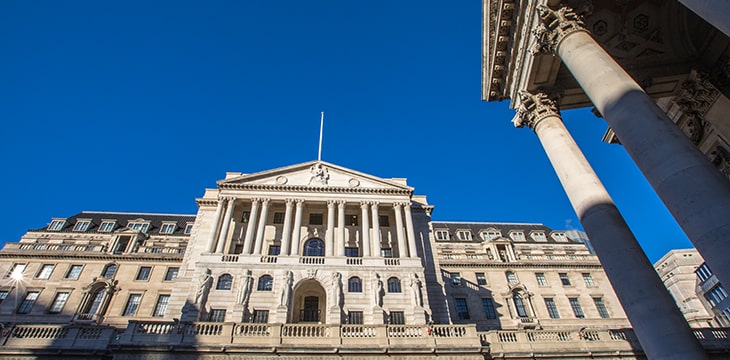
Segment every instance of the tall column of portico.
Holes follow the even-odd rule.
[[[285,215],[282,233],[282,237],[280,251],[280,255],[289,255],[290,247],[290,243],[292,234],[291,229],[292,215],[294,204],[294,199],[285,199]]]
[[[265,228],[270,199],[264,198],[262,201],[261,213],[260,213],[258,221],[256,234],[255,245],[253,255],[262,255],[263,237],[264,239]]]
[[[413,222],[410,202],[404,205],[405,217],[406,226],[407,234],[407,239],[409,251],[409,257],[413,258],[417,257],[417,252],[416,241]]]
[[[213,224],[211,232],[206,249],[210,253],[214,252],[215,249],[218,232],[220,225],[221,217],[225,201],[225,199],[221,198],[218,201],[218,202]]]
[[[325,234],[325,255],[329,257],[334,255],[334,237],[335,215],[335,210],[336,202],[333,200],[329,200],[327,203],[328,212],[327,215],[327,228]]]
[[[252,254],[253,249],[254,237],[255,233],[259,207],[260,205],[261,199],[257,198],[251,198],[252,205],[249,216],[245,237],[244,242],[244,254]]]
[[[379,207],[379,202],[373,202],[371,207],[372,219],[373,224],[372,227],[372,236],[373,252],[373,256],[377,257],[381,257],[381,242],[382,240],[380,230],[378,207]]]
[[[403,227],[402,211],[401,209],[403,205],[402,203],[394,203],[393,206],[395,215],[396,223],[396,233],[398,246],[398,250],[399,258],[404,258],[408,257],[408,250],[406,246],[406,242],[404,238]]]
[[[337,256],[345,256],[345,241],[346,243],[345,234],[346,236],[345,227],[345,205],[346,205],[345,201],[338,201],[338,234],[336,242],[337,244]]]
[[[361,212],[362,224],[361,237],[362,257],[371,257],[370,230],[368,208],[368,203],[362,200],[361,205]]]
[[[303,208],[304,199],[296,199],[296,205],[294,227],[292,231],[291,255],[299,255],[299,248],[301,236],[301,228]]]
[[[523,91],[520,95],[521,104],[514,124],[519,127],[527,125],[535,131],[572,205],[592,243],[598,256],[648,358],[653,359],[706,359],[705,353],[669,294],[606,190],[562,122],[556,103],[544,93],[531,94]]]
[[[582,22],[570,9],[565,7],[555,10],[539,7],[539,14],[545,25],[537,31],[544,49],[558,54],[561,59],[604,118],[628,153],[721,282],[730,284],[730,261],[727,250],[730,246],[730,183],[695,146],[691,141],[653,101],[641,88],[600,46],[585,29]]]
[[[221,226],[220,236],[218,239],[218,243],[216,253],[223,253],[225,250],[225,246],[227,242],[229,230],[234,209],[235,199],[229,198],[227,206],[226,211],[223,222]]]
[[[686,7],[725,34],[725,35],[730,36],[730,20],[728,20],[728,14],[730,14],[730,1],[724,0],[679,0],[679,2],[686,6]]]

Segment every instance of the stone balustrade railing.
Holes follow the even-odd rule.
[[[52,253],[71,254],[113,254],[109,250],[106,245],[98,244],[67,244],[63,243],[59,244],[53,243],[6,243],[3,249],[4,252],[14,253],[15,252],[27,252],[36,251]],[[113,253],[117,255],[164,254],[167,256],[171,254],[183,255],[185,251],[185,247],[144,246],[143,246],[138,246],[128,253]]]

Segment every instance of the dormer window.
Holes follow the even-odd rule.
[[[552,235],[555,240],[559,242],[566,242],[567,240],[565,233],[561,232],[556,232],[552,234]]]
[[[525,241],[525,237],[524,232],[520,231],[514,231],[510,232],[510,238],[514,241],[518,241],[523,242]]]
[[[49,230],[47,231],[60,231],[63,227],[66,221],[66,219],[53,219],[49,225],[47,229]]]
[[[435,233],[436,236],[436,240],[443,241],[451,240],[450,239],[448,230],[436,230]]]
[[[472,240],[472,235],[471,231],[465,230],[460,230],[455,234],[457,234],[457,238],[462,241],[468,241]]]
[[[90,226],[91,222],[90,220],[77,220],[77,221],[73,229],[73,231],[79,232],[83,232],[87,230],[88,230],[89,226]]]
[[[546,239],[545,233],[541,231],[535,231],[537,232],[532,232],[531,235],[534,241],[539,242],[544,242],[548,241]]]
[[[193,228],[193,224],[191,223],[187,223],[184,230],[184,234],[188,235],[191,234]]]
[[[160,234],[173,234],[176,228],[176,223],[163,223],[160,230]]]
[[[489,229],[487,230],[486,230],[481,233],[483,240],[487,241],[495,239],[501,237],[501,231],[493,229]]]
[[[102,220],[102,222],[99,227],[99,232],[112,232],[114,229],[116,224],[116,220]]]
[[[128,228],[139,231],[145,233],[149,230],[149,221],[130,221],[128,224]]]

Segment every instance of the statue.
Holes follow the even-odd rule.
[[[410,281],[411,290],[413,295],[413,299],[414,305],[418,307],[422,307],[423,306],[423,302],[421,290],[421,282],[417,274],[414,274]]]
[[[212,285],[212,278],[210,269],[206,269],[198,278],[198,287],[197,292],[195,298],[195,304],[200,305],[201,309],[205,305],[209,291]]]
[[[253,280],[252,274],[251,270],[246,270],[244,281],[239,291],[237,302],[238,304],[242,304],[245,308],[248,304],[251,293],[251,288]]]
[[[282,291],[280,305],[283,306],[287,306],[289,299],[293,282],[293,275],[291,271],[287,271],[287,272],[282,278]]]
[[[373,284],[374,295],[375,305],[379,307],[383,306],[382,305],[382,298],[384,290],[383,287],[383,283],[378,274],[376,272]]]
[[[320,183],[322,185],[327,185],[327,180],[328,182],[329,176],[328,169],[324,167],[321,163],[317,163],[317,164],[310,167],[310,172],[311,176],[309,182],[309,186],[314,182]]]
[[[341,279],[341,275],[339,272],[335,272],[332,274],[333,292],[333,297],[335,306],[339,307],[341,303],[342,291]]]

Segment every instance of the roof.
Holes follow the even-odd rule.
[[[144,213],[84,211],[67,218],[65,223],[61,229],[53,232],[68,233],[99,233],[99,227],[104,220],[111,220],[115,221],[114,231],[122,228],[126,228],[129,222],[140,219],[151,222],[147,234],[154,235],[160,234],[160,229],[163,223],[175,223],[176,227],[172,234],[162,234],[165,235],[170,235],[189,236],[183,232],[187,224],[195,221],[196,216],[187,214],[164,214]],[[86,231],[72,231],[78,220],[90,220],[91,224]],[[47,231],[47,225],[41,228],[28,230],[31,231]],[[53,218],[57,220],[63,218]]]
[[[479,222],[433,221],[432,226],[433,230],[446,229],[453,235],[460,230],[470,230],[474,237],[474,241],[481,241],[478,235],[480,232],[489,229],[495,229],[500,231],[503,237],[507,237],[510,231],[523,231],[526,243],[555,244],[573,244],[581,242],[568,239],[566,242],[561,242],[555,241],[549,234],[559,230],[554,230],[542,224],[536,223],[510,223],[488,222]],[[533,231],[541,231],[545,233],[547,241],[536,242],[528,235]]]

